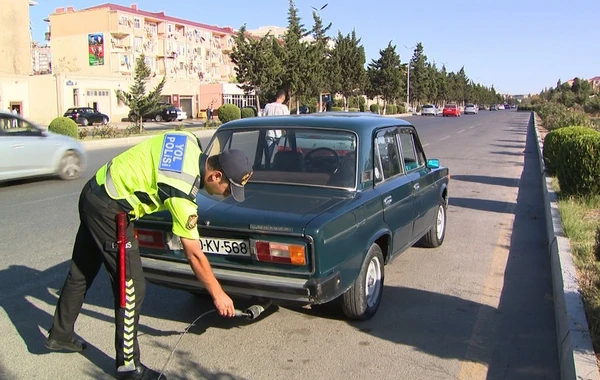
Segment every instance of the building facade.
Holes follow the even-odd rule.
[[[163,12],[150,12],[138,9],[136,5],[128,7],[109,3],[77,11],[72,7],[57,8],[49,17],[49,30],[47,34],[51,47],[53,75],[71,79],[63,79],[58,85],[64,89],[60,108],[79,106],[90,106],[110,115],[112,121],[125,118],[130,110],[117,100],[116,91],[127,91],[133,80],[136,60],[143,54],[152,74],[149,87],[156,85],[165,76],[167,81],[163,90],[163,100],[182,108],[191,117],[196,117],[201,109],[200,86],[204,84],[228,82],[235,76],[234,66],[229,57],[233,44],[233,35],[235,31],[231,28],[223,28],[168,16]]]
[[[52,72],[51,48],[47,45],[42,45],[33,41],[31,50],[32,66],[33,74],[36,75],[51,74]]]

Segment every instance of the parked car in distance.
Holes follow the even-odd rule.
[[[268,299],[277,304],[309,305],[326,303],[338,299],[346,316],[351,319],[367,320],[377,312],[383,292],[385,264],[418,242],[425,247],[438,247],[443,243],[446,231],[449,172],[437,159],[429,159],[424,150],[415,127],[406,121],[367,113],[335,112],[234,120],[219,127],[204,151],[209,157],[227,149],[240,149],[252,160],[254,171],[245,188],[245,200],[239,203],[232,199],[209,195],[202,189],[197,195],[200,241],[216,276],[226,292],[232,295]],[[203,289],[186,260],[180,240],[172,232],[172,219],[167,211],[140,218],[134,225],[139,244],[145,278],[152,283],[198,293]],[[266,141],[266,132],[274,129],[282,131],[282,136],[270,154]]]
[[[173,105],[169,103],[160,103],[156,110],[147,113],[143,116],[143,120],[146,121],[150,120],[152,121],[161,122],[165,121],[170,122],[178,119],[179,113],[178,108]],[[131,111],[128,116],[129,120],[133,121],[137,121],[137,116]]]
[[[69,180],[79,178],[85,168],[86,154],[81,144],[73,138],[53,133],[19,116],[4,112],[0,112],[0,181],[20,179],[31,177],[55,175],[62,179]]]
[[[491,104],[489,110],[492,111],[497,111],[498,109],[497,105],[495,104]]]
[[[459,107],[455,104],[451,103],[444,105],[443,111],[442,113],[443,117],[452,116],[460,117],[461,115],[461,111]]]
[[[505,106],[502,104],[498,104],[497,107],[498,110],[505,110]]]
[[[186,120],[188,118],[187,113],[187,112],[182,110],[181,108],[177,108],[177,120],[180,121]]]
[[[464,112],[465,115],[470,114],[478,114],[479,109],[477,105],[469,103],[465,105]]]
[[[68,117],[75,121],[79,125],[87,126],[89,125],[98,124],[107,125],[110,120],[109,116],[103,113],[99,112],[93,108],[89,107],[74,107],[67,109],[63,116]]]
[[[422,106],[421,113],[422,116],[437,116],[439,112],[438,108],[434,105],[430,104],[427,104]]]

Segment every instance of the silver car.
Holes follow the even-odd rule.
[[[438,108],[434,105],[430,104],[426,104],[425,106],[424,104],[421,110],[421,115],[424,116],[436,116],[440,113],[439,112]]]
[[[38,176],[55,175],[64,180],[70,180],[79,178],[84,169],[87,156],[81,144],[73,138],[53,133],[24,119],[17,115],[5,112],[0,112],[0,181],[11,180]]]
[[[466,104],[464,109],[464,113],[465,115],[470,114],[478,114],[478,110],[479,110],[478,106],[474,104]]]

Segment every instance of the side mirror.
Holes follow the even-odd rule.
[[[432,169],[437,169],[440,167],[439,160],[440,159],[428,159],[427,162],[427,168]]]

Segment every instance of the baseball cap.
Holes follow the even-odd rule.
[[[253,168],[248,158],[242,151],[234,149],[225,150],[218,155],[218,160],[224,174],[229,181],[230,185],[231,194],[236,201],[243,202],[245,198],[244,187],[253,173]]]

